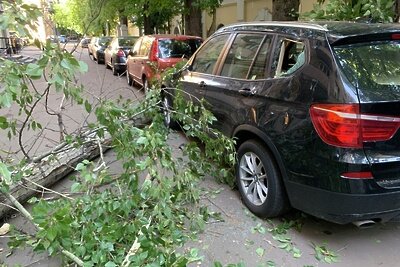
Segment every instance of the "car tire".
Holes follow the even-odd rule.
[[[111,67],[113,75],[116,76],[119,74],[118,71],[115,67],[115,66],[111,61]]]
[[[97,64],[101,64],[102,62],[101,60],[100,62],[99,55],[96,51],[96,56]]]
[[[143,80],[143,91],[145,95],[147,93],[149,89],[149,85],[148,81],[146,77],[144,77]]]
[[[126,71],[127,82],[128,86],[133,86],[133,81],[129,73],[128,68]]]
[[[171,114],[173,111],[173,106],[172,97],[167,93],[169,92],[165,92],[162,94],[161,105],[161,112],[163,113],[164,117],[164,124],[167,128],[176,129],[178,125],[178,124],[175,120],[171,118]]]
[[[237,152],[238,160],[236,166],[236,182],[243,201],[250,211],[259,217],[266,218],[275,217],[281,215],[287,211],[289,206],[286,194],[280,173],[273,158],[270,153],[263,144],[255,140],[249,140],[241,144]]]

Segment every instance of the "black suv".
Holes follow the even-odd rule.
[[[287,210],[290,206],[323,219],[341,224],[366,220],[373,222],[400,219],[400,115],[400,26],[393,24],[371,24],[340,22],[261,22],[231,25],[217,31],[204,43],[188,62],[182,73],[181,81],[185,91],[199,98],[204,98],[217,119],[215,127],[227,135],[236,139],[237,152],[236,182],[244,202],[254,214],[263,217],[278,216]],[[171,104],[171,100],[166,93],[163,100],[166,109]],[[168,123],[171,114],[164,111]]]

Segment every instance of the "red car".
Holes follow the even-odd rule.
[[[155,77],[162,71],[169,67],[173,66],[185,58],[188,59],[200,46],[202,42],[202,38],[197,36],[175,35],[146,35],[138,39],[138,40],[128,54],[127,65],[127,81],[129,86],[135,83],[142,85],[145,93],[148,89],[150,84]]]

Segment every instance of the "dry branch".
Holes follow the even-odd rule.
[[[37,192],[34,191],[43,187],[49,187],[73,171],[77,164],[85,159],[93,159],[99,156],[100,151],[104,151],[108,149],[111,142],[109,135],[102,140],[101,139],[102,149],[99,148],[98,140],[96,138],[92,133],[83,136],[84,143],[78,148],[77,148],[70,144],[63,143],[57,146],[55,150],[59,150],[62,146],[62,152],[59,152],[55,157],[53,153],[50,153],[39,161],[32,162],[25,167],[26,170],[31,170],[30,175],[11,187],[9,193],[13,196],[20,202],[24,202]],[[0,202],[6,204],[0,206],[0,217],[2,217],[11,211],[11,209],[7,205],[13,205],[4,197],[0,195]],[[22,185],[29,182],[23,180],[29,180],[33,184],[39,184],[33,189]]]

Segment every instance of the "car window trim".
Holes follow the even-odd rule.
[[[221,53],[217,60],[216,64],[214,67],[212,74],[216,76],[220,76],[223,66],[228,55],[228,54],[233,42],[235,39],[238,33],[239,32],[235,32],[233,33],[229,33],[229,36],[226,43],[221,51]]]
[[[281,50],[283,41],[288,41],[296,43],[302,43],[304,46],[305,56],[305,60],[302,66],[297,69],[292,73],[288,75],[284,76],[277,76],[272,73],[272,65],[275,59],[273,55],[271,58],[271,61],[269,65],[271,68],[269,72],[269,74],[270,78],[275,79],[280,79],[290,77],[297,73],[300,70],[307,64],[309,63],[309,55],[308,57],[309,51],[309,43],[307,39],[301,38],[295,38],[294,36],[288,35],[277,34],[276,37],[275,44],[273,48],[274,50],[272,51],[275,51],[279,45],[281,46],[280,50]],[[282,51],[279,52],[279,57],[283,56],[282,55]],[[277,69],[278,71],[278,65],[275,71],[275,74]],[[278,63],[276,64],[279,64],[279,60],[278,58]]]
[[[214,38],[217,36],[226,35],[228,36],[227,41],[221,51],[221,53],[218,57],[215,65],[212,72],[210,73],[204,73],[200,72],[192,71],[192,67],[193,63],[196,59],[198,52],[201,51],[202,47],[206,45],[211,39],[209,39],[201,44],[201,45],[194,54],[188,62],[188,69],[190,72],[197,73],[212,75],[214,75],[214,76],[222,70],[218,69],[220,68],[220,63],[223,58],[221,58],[224,54],[226,57],[227,45],[231,42],[232,34],[231,32],[223,32],[219,34],[217,34],[214,36],[212,37]]]
[[[272,53],[275,50],[277,35],[269,32],[261,31],[238,31],[230,33],[231,35],[228,40],[229,47],[225,46],[223,50],[224,50],[223,57],[219,58],[219,62],[216,62],[219,66],[217,70],[213,75],[219,76],[230,79],[244,80],[248,80],[249,73],[253,66],[262,46],[263,42],[269,37],[271,38],[271,48],[268,50]],[[230,77],[222,76],[220,75],[227,56],[230,49],[235,39],[238,34],[247,34],[245,33],[252,34],[256,34],[265,35],[260,45],[257,50],[256,54],[250,66],[247,74],[246,79],[242,79]],[[270,55],[266,61],[266,67],[264,71],[265,77],[261,79],[257,79],[257,81],[267,80],[271,78],[271,65],[273,61],[273,56]]]

